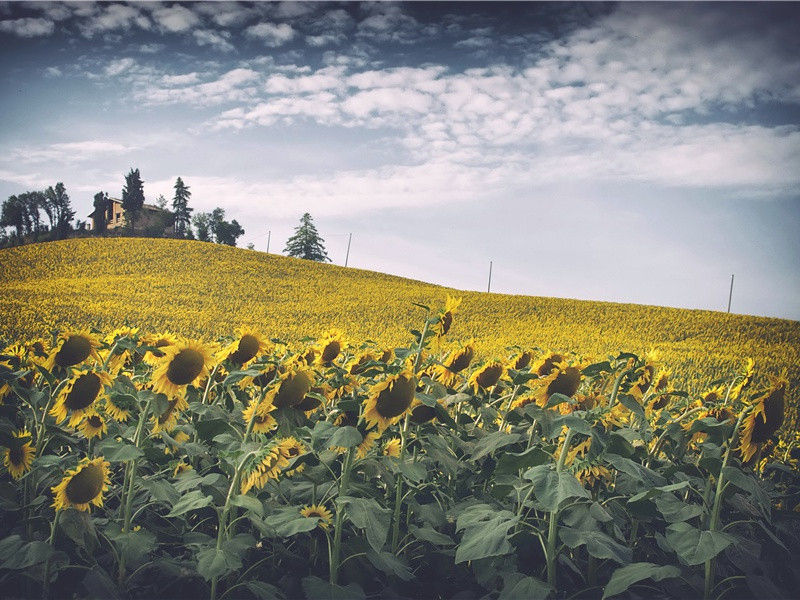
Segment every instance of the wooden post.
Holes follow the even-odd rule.
[[[266,253],[269,253],[269,250],[271,238],[271,230],[268,230],[268,239]]]
[[[349,254],[352,237],[352,233],[349,233],[348,245],[347,246],[346,258],[344,266],[346,267],[348,266]]]
[[[490,292],[491,285],[492,267],[492,261],[490,261],[489,272],[487,289],[487,293]]]
[[[729,299],[728,303],[727,312],[730,313],[732,297],[733,286],[734,282],[734,274],[732,274],[731,277],[731,282],[730,286]]]

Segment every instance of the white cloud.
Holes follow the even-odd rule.
[[[165,75],[161,77],[160,82],[163,85],[168,87],[179,86],[184,86],[194,84],[200,81],[199,73],[195,72],[190,72],[190,73],[179,75]]]
[[[164,45],[156,43],[149,43],[140,45],[139,51],[144,54],[155,54],[159,52],[164,49]]]
[[[100,157],[125,154],[137,150],[139,146],[123,144],[115,141],[94,139],[74,142],[57,143],[44,146],[16,148],[8,151],[12,161],[18,161],[24,164],[43,162],[50,163],[57,162],[71,163],[94,160]]]
[[[293,94],[317,92],[323,90],[344,88],[343,76],[345,68],[329,66],[320,69],[311,75],[290,77],[280,73],[270,76],[265,83],[265,90],[271,94]]]
[[[61,69],[57,67],[52,66],[48,67],[44,70],[44,76],[50,78],[59,77],[63,75]]]
[[[142,29],[151,29],[151,21],[138,10],[130,5],[116,4],[100,5],[99,12],[79,24],[79,28],[84,36],[91,38],[96,34],[120,30],[126,31],[135,26]]]
[[[237,2],[201,2],[193,4],[193,8],[202,14],[209,16],[215,24],[221,27],[228,27],[242,24],[250,18],[256,12],[251,8],[247,7]]]
[[[348,38],[343,34],[326,34],[322,35],[310,35],[305,38],[308,45],[312,47],[322,47],[324,46],[343,43]]]
[[[200,23],[200,19],[197,14],[181,5],[174,4],[170,7],[157,7],[152,10],[152,16],[162,31],[173,32],[184,32],[189,30]]]
[[[51,35],[54,31],[54,22],[50,20],[41,18],[19,18],[21,19],[6,20],[0,21],[0,31],[26,38],[38,37]]]
[[[230,33],[226,31],[200,30],[196,30],[192,32],[195,39],[199,46],[210,46],[222,52],[231,52],[235,50],[234,46],[228,41],[230,37]]]
[[[278,47],[288,42],[294,38],[295,32],[291,25],[285,23],[275,24],[266,22],[262,22],[247,28],[245,32],[248,36],[260,39],[269,47]]]
[[[136,96],[141,102],[152,105],[161,104],[178,104],[182,103],[206,106],[235,101],[240,102],[252,101],[256,96],[256,89],[254,85],[261,77],[257,71],[245,68],[235,68],[223,74],[213,81],[183,85],[165,84],[148,84],[136,91]]]
[[[117,76],[128,70],[136,64],[135,60],[131,58],[122,58],[110,61],[104,70],[104,74],[109,77]]]

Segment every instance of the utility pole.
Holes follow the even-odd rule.
[[[487,289],[487,293],[490,292],[491,285],[492,267],[492,261],[490,261],[489,270],[488,282]]]
[[[352,237],[352,231],[349,235],[348,243],[347,247],[346,258],[344,266],[346,267],[348,266],[349,254]]]
[[[268,230],[268,239],[266,253],[269,253],[269,250],[271,238],[271,230]]]
[[[728,313],[730,313],[732,297],[733,286],[734,282],[734,274],[731,275],[731,280],[729,298],[727,310]]]

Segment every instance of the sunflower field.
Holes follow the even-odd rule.
[[[660,353],[613,353],[591,361],[574,352],[545,352],[522,344],[492,354],[473,340],[450,340],[465,311],[464,301],[448,297],[443,308],[416,303],[419,324],[400,345],[348,337],[334,328],[315,338],[281,341],[248,324],[215,342],[126,326],[110,330],[66,329],[40,339],[20,338],[0,351],[0,444],[4,467],[0,477],[0,580],[4,596],[54,598],[488,598],[735,598],[792,597],[800,587],[800,570],[793,558],[800,549],[800,436],[785,421],[795,388],[785,376],[759,373],[759,362],[743,357],[696,392],[686,391]]]

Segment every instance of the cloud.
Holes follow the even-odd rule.
[[[218,2],[201,2],[192,5],[194,9],[202,14],[209,16],[215,24],[221,27],[229,27],[243,24],[255,14],[254,10],[237,2]]]
[[[141,29],[150,29],[152,25],[149,19],[138,10],[129,5],[117,4],[102,5],[98,12],[79,24],[79,28],[84,37],[91,38],[96,34],[120,30],[126,31],[135,26]]]
[[[60,68],[52,66],[48,67],[44,70],[44,76],[50,78],[59,77],[63,74]]]
[[[159,52],[164,49],[164,45],[157,43],[150,43],[146,44],[143,44],[139,46],[139,51],[144,54],[155,54]]]
[[[231,52],[235,50],[234,46],[227,40],[230,38],[230,33],[226,31],[200,30],[194,30],[193,35],[198,45],[203,46],[210,46],[222,52]]]
[[[54,31],[55,26],[53,21],[42,18],[19,18],[21,19],[6,20],[0,21],[0,31],[13,34],[19,37],[28,38],[47,36],[51,35]]]
[[[322,35],[310,35],[305,38],[308,45],[312,47],[322,47],[324,46],[343,43],[348,38],[343,34],[326,34]]]
[[[174,85],[175,78],[164,80],[159,84],[148,83],[135,92],[137,99],[142,102],[149,105],[168,104],[190,104],[208,106],[228,102],[243,102],[252,101],[256,95],[256,89],[254,84],[260,80],[261,76],[258,72],[247,68],[237,68],[224,73],[215,80],[199,83],[180,85]]]
[[[264,22],[248,27],[245,31],[246,35],[262,40],[268,47],[278,47],[290,41],[294,38],[295,32],[291,25],[285,23],[277,24]]]
[[[95,160],[100,157],[125,154],[137,150],[139,146],[123,144],[115,141],[94,139],[81,141],[50,144],[45,146],[17,148],[9,151],[12,161],[18,161],[24,164],[43,162],[51,163],[56,162],[71,163]]]
[[[162,31],[170,32],[174,33],[187,31],[200,23],[200,19],[196,13],[178,4],[174,4],[170,7],[160,7],[152,9],[152,16]]]
[[[121,74],[128,70],[136,64],[136,61],[131,58],[128,57],[124,58],[113,60],[108,63],[104,70],[104,74],[109,77],[113,77]]]

